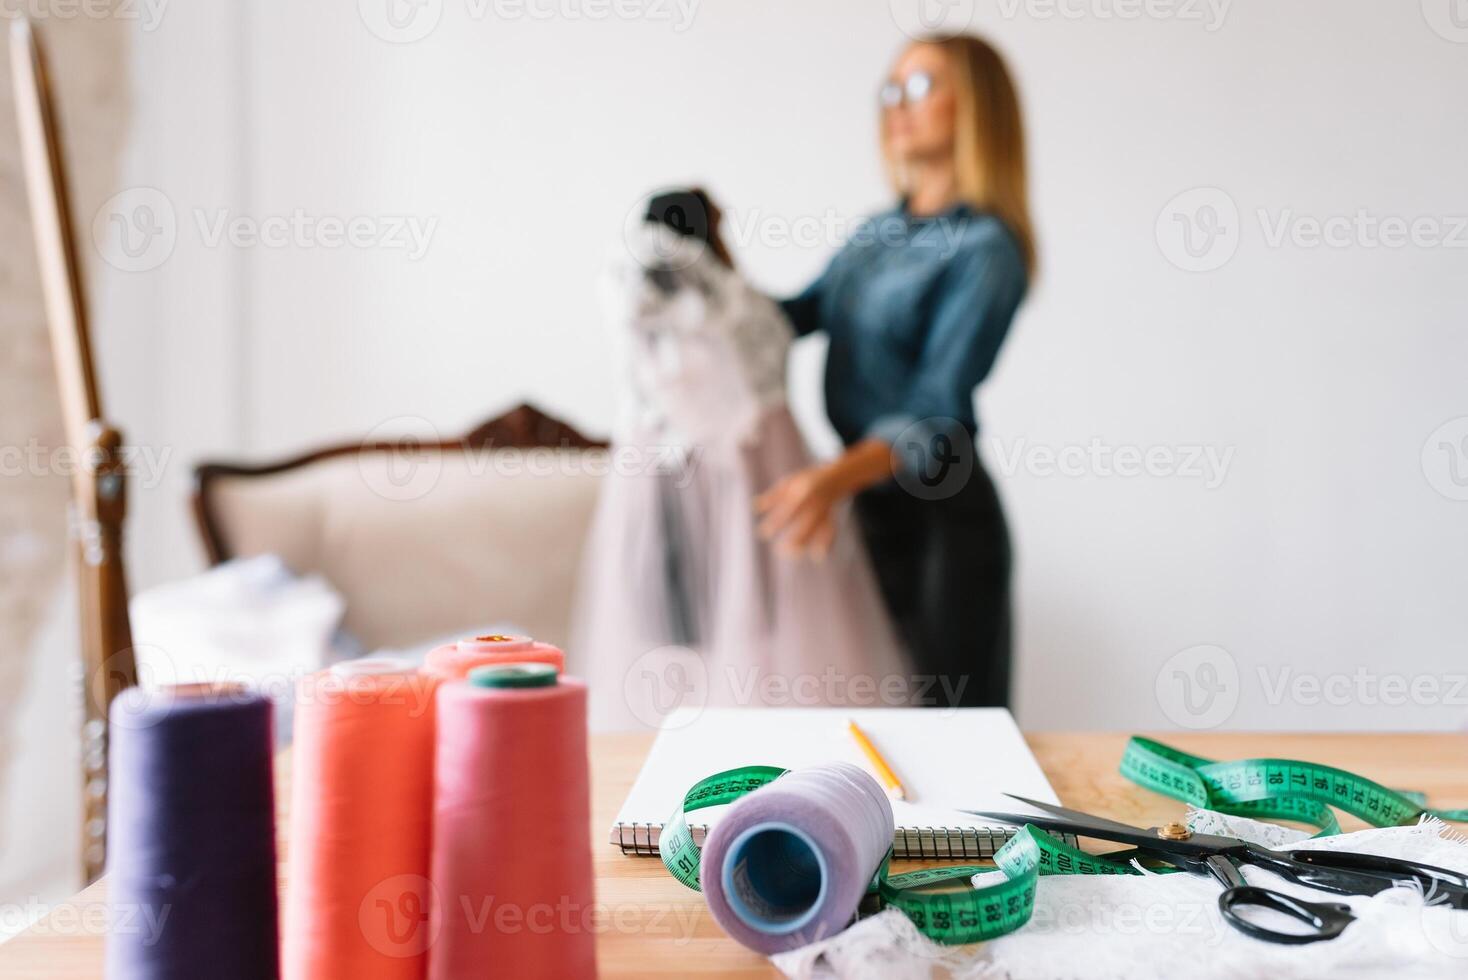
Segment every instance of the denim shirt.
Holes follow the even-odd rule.
[[[989,373],[1027,287],[1028,276],[1018,243],[1001,219],[960,204],[937,216],[914,217],[902,206],[870,218],[858,227],[818,280],[799,295],[781,303],[798,335],[823,330],[830,338],[825,383],[826,412],[846,445],[874,436],[895,446],[908,428],[951,428],[953,419],[973,438],[979,429],[973,406],[974,389]]]

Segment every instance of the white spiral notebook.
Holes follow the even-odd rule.
[[[848,731],[848,721],[856,721],[895,771],[909,797],[893,803],[895,820],[894,855],[900,858],[988,858],[1012,836],[1016,828],[991,824],[956,810],[1024,810],[1002,794],[1013,793],[1046,802],[1060,802],[1006,709],[830,708],[680,708],[668,716],[610,832],[610,843],[628,854],[656,855],[660,829],[694,783],[711,774],[745,765],[769,765],[792,769],[836,760],[871,768]],[[707,829],[725,807],[691,812],[688,825],[700,847]]]

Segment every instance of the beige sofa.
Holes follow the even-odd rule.
[[[266,464],[205,463],[196,468],[195,513],[210,562],[276,553],[298,574],[319,573],[347,599],[344,625],[365,648],[402,648],[489,623],[508,623],[550,643],[567,643],[578,567],[605,466],[605,445],[524,404],[453,441],[427,442],[407,438],[337,446]]]

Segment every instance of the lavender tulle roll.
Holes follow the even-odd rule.
[[[845,763],[834,763],[794,771],[738,800],[710,831],[701,856],[701,885],[713,916],[726,933],[746,947],[769,955],[833,936],[848,926],[892,841],[894,821],[890,802],[877,782],[861,768]]]
[[[276,864],[272,770],[272,722],[270,701],[256,693],[196,685],[177,689],[125,691],[111,707],[108,884],[113,920],[106,939],[107,980],[274,980],[278,975]]]

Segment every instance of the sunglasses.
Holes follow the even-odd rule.
[[[934,82],[932,75],[923,71],[915,71],[902,80],[890,80],[879,88],[879,103],[883,109],[894,109],[904,105],[914,105],[921,102],[931,94]]]

